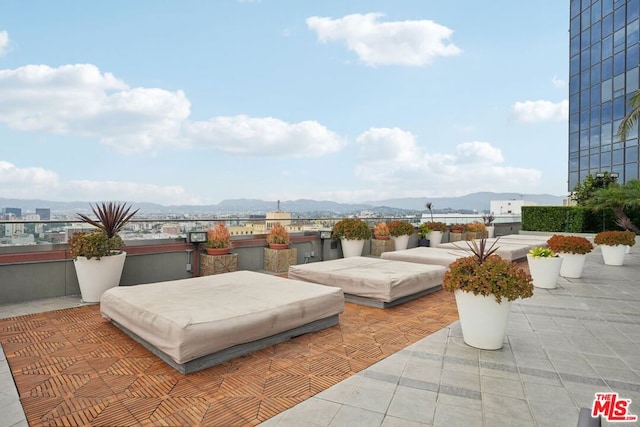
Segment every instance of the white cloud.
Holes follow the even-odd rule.
[[[392,65],[423,66],[432,63],[436,57],[458,55],[462,51],[452,43],[447,43],[454,31],[430,20],[414,20],[379,22],[379,18],[385,15],[379,13],[348,15],[337,19],[315,16],[306,19],[307,26],[316,32],[320,43],[345,41],[349,50],[355,52],[363,63],[370,66],[385,65]]]
[[[561,89],[566,88],[566,81],[558,78],[555,75],[552,79],[552,83],[554,87]]]
[[[57,173],[40,167],[19,167],[11,163],[0,160],[0,193],[3,197],[25,199],[70,200],[130,200],[138,202],[152,202],[164,204],[198,204],[202,201],[188,194],[181,186],[164,186],[127,182],[82,180],[65,182],[60,180]]]
[[[9,44],[9,37],[7,31],[0,31],[0,56],[2,56],[7,52]]]
[[[558,121],[568,120],[568,101],[564,100],[557,103],[543,100],[539,100],[537,101],[532,101],[516,102],[512,107],[512,113],[517,121],[528,123]]]
[[[186,125],[185,134],[188,140],[198,145],[217,149],[235,155],[294,157],[314,157],[338,151],[344,147],[346,141],[322,125],[314,121],[307,121],[291,124],[275,118],[253,118],[243,115],[227,117],[216,117],[206,121],[191,122]]]
[[[61,135],[75,135],[98,138],[101,142],[125,153],[147,152],[154,153],[166,146],[182,148],[196,145],[239,155],[269,155],[287,157],[312,157],[338,151],[346,144],[344,140],[316,121],[289,123],[272,117],[254,118],[240,115],[231,117],[214,117],[206,121],[190,121],[190,103],[183,91],[173,92],[158,88],[132,88],[110,73],[102,73],[95,65],[77,64],[54,68],[44,65],[30,65],[14,69],[0,70],[0,121],[17,130],[46,132]]]
[[[355,176],[371,185],[374,189],[349,194],[350,200],[377,199],[399,197],[420,197],[428,193],[431,196],[457,196],[478,191],[511,191],[515,188],[531,187],[538,184],[542,174],[535,169],[506,166],[501,150],[486,142],[467,142],[456,145],[451,153],[429,153],[426,148],[417,144],[416,138],[412,133],[396,128],[373,128],[359,135],[357,139],[361,149],[361,160],[354,172]],[[339,194],[332,194],[338,200],[343,200]],[[387,188],[384,194],[376,189]]]

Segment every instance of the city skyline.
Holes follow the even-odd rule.
[[[133,200],[163,204],[214,204],[226,199],[249,198],[291,200],[308,198],[346,203],[405,197],[453,197],[480,191],[567,194],[567,103],[569,3],[550,0],[529,4],[493,4],[403,1],[371,1],[365,6],[333,1],[227,1],[221,2],[151,2],[61,5],[30,1],[6,4],[0,17],[0,139],[6,141],[0,159],[0,196],[8,198],[70,200]]]

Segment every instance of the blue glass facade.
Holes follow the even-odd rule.
[[[640,166],[638,145],[639,141],[637,126],[632,130],[625,141],[620,141],[617,136],[618,125],[627,112],[629,97],[639,89],[640,77],[640,0],[570,0],[570,60],[569,99],[568,190],[571,191],[578,182],[582,182],[586,176],[600,171],[617,172],[621,183],[633,179],[638,179]]]

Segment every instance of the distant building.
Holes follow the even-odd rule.
[[[606,0],[570,0],[569,45],[569,99],[568,190],[572,191],[576,184],[583,181],[588,175],[606,171],[618,173],[618,182],[622,183],[639,178],[640,163],[638,126],[634,126],[625,141],[620,141],[617,132],[620,121],[630,110],[628,100],[640,87],[640,9],[638,0]]]
[[[276,212],[266,212],[266,228],[269,229],[276,223],[280,223],[281,225],[286,227],[291,224],[291,212],[282,212],[280,209],[280,200],[277,203],[277,208]]]
[[[511,200],[504,200],[490,201],[490,212],[494,215],[521,215],[521,210],[522,206],[535,206],[537,203],[523,200],[518,200],[515,199]]]
[[[22,217],[22,213],[21,208],[15,208],[7,207],[9,208],[4,208],[3,210],[5,214],[11,214],[15,216],[16,218],[20,218]]]
[[[35,213],[40,216],[40,220],[47,221],[51,220],[51,212],[50,208],[36,208]]]
[[[22,223],[14,223],[8,222],[4,224],[5,226],[5,236],[8,237],[12,237],[25,234],[24,233],[24,224]]]

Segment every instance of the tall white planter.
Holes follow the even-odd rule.
[[[527,255],[528,264],[534,287],[552,289],[556,288],[561,268],[564,259],[560,257],[534,257],[528,254]]]
[[[440,231],[435,230],[428,233],[427,239],[430,241],[430,246],[432,247],[436,247],[441,244],[443,233]]]
[[[584,267],[586,259],[586,254],[558,253],[559,256],[563,259],[562,264],[560,271],[560,276],[567,278],[581,278]]]
[[[392,236],[391,238],[394,242],[394,249],[395,251],[407,249],[410,236],[408,235],[402,235],[400,236]]]
[[[341,240],[342,250],[344,258],[359,256],[361,256],[363,251],[365,240],[350,240],[342,238]]]
[[[487,226],[486,225],[487,233],[488,238],[494,238],[495,236],[495,226],[491,225]]]
[[[466,292],[459,289],[454,292],[463,335],[464,342],[469,345],[476,348],[488,350],[496,350],[502,348],[506,333],[507,323],[508,317],[512,303],[504,299],[499,305],[496,301],[494,295],[485,296],[481,295],[475,295],[471,292]]]
[[[614,266],[619,266],[623,265],[626,253],[626,245],[616,245],[612,246],[608,245],[600,245],[602,253],[604,264]]]
[[[126,252],[122,251],[120,254],[103,257],[99,259],[93,258],[89,259],[81,256],[74,260],[74,264],[83,302],[93,303],[99,302],[102,295],[106,290],[119,285],[120,280],[126,256]]]

